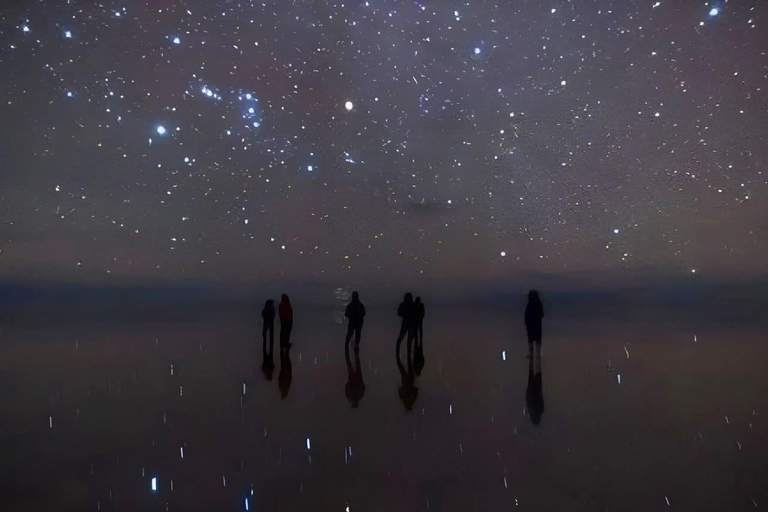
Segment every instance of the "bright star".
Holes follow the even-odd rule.
[[[719,13],[719,9],[717,8],[713,8],[709,11],[709,15],[712,16],[717,16]]]
[[[481,53],[481,49],[479,47],[475,47],[474,49],[474,53],[475,55],[479,55]]]
[[[352,102],[351,101],[347,101],[345,104],[345,107],[347,111],[351,111],[352,110],[354,106]]]
[[[166,129],[164,126],[160,125],[159,125],[156,130],[159,135],[163,135],[166,133]]]
[[[175,37],[173,40],[173,43],[178,45],[179,43],[180,45],[180,39],[179,37]]]
[[[67,30],[64,35],[65,35],[65,38],[72,38],[72,34],[71,31]]]
[[[312,165],[308,165],[307,168],[308,171],[311,172],[315,169],[314,168]]]

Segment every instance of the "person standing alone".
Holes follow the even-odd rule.
[[[271,358],[273,352],[274,332],[275,308],[272,299],[266,301],[265,305],[261,313],[263,324],[262,334],[263,338],[263,352],[265,356],[269,356]],[[269,334],[269,350],[267,353],[267,334]]]
[[[361,337],[361,332],[363,325],[364,317],[366,313],[365,307],[359,299],[359,295],[357,291],[353,291],[351,302],[346,306],[345,316],[349,322],[345,343],[345,350],[349,350],[349,344],[354,332],[355,335],[355,350],[359,350],[359,346]]]
[[[287,294],[282,294],[281,302],[280,302],[278,310],[280,321],[280,348],[288,348],[291,346],[290,339],[293,323],[293,313],[291,304]]]
[[[544,316],[544,312],[542,303],[540,299],[538,291],[534,290],[530,290],[528,294],[528,302],[525,311],[525,321],[529,347],[529,357],[533,358],[533,344],[536,343],[538,355],[541,356],[542,326],[542,320]]]

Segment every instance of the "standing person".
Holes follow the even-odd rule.
[[[288,348],[291,346],[290,339],[293,323],[293,313],[291,304],[287,294],[283,294],[279,305],[280,331],[280,348]]]
[[[417,329],[416,336],[417,347],[421,347],[423,343],[423,323],[425,316],[425,307],[420,297],[416,297],[414,305],[416,328]]]
[[[401,343],[407,332],[408,336],[408,344],[409,356],[410,354],[410,348],[414,333],[414,307],[412,295],[410,292],[405,294],[403,300],[398,307],[397,313],[402,319],[401,327],[396,346],[396,352],[399,356]]]
[[[269,299],[266,302],[261,314],[263,322],[262,337],[263,335],[263,352],[266,358],[267,354],[271,358],[273,353],[274,331],[275,310],[273,300]],[[267,335],[269,332],[269,352],[267,352]]]
[[[365,307],[359,299],[359,295],[357,291],[353,291],[351,301],[347,306],[345,312],[345,316],[349,321],[348,329],[345,342],[345,350],[349,350],[349,344],[354,331],[355,336],[355,351],[359,350],[359,346],[361,337],[361,329],[362,331],[364,317],[366,313]]]
[[[542,319],[544,316],[543,306],[537,290],[530,290],[528,296],[528,302],[525,311],[525,319],[529,348],[529,357],[533,358],[533,344],[536,343],[540,358],[541,351],[542,331]]]

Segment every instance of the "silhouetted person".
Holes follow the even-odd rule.
[[[346,360],[348,372],[348,381],[345,387],[345,393],[353,408],[358,408],[359,404],[363,397],[365,392],[365,385],[363,381],[361,364],[360,361],[359,351],[355,350],[355,366],[353,368],[348,347],[345,351]]]
[[[264,354],[267,354],[267,335],[269,332],[269,356],[271,357],[273,353],[274,335],[274,328],[275,312],[273,300],[270,299],[266,301],[265,305],[261,313],[263,324],[262,334],[263,338],[263,350]]]
[[[278,380],[278,384],[281,394],[282,399],[286,398],[290,389],[292,381],[292,364],[290,358],[290,347],[286,347],[280,349],[280,361],[281,365]]]
[[[401,343],[406,334],[408,335],[407,344],[408,342],[408,359],[410,360],[411,343],[415,336],[416,325],[415,320],[415,313],[413,299],[411,293],[405,293],[403,302],[398,307],[397,313],[402,319],[401,327],[396,346],[396,353],[399,357]]]
[[[536,290],[530,290],[528,296],[528,302],[525,311],[525,319],[529,348],[529,357],[533,357],[533,345],[535,341],[536,345],[540,355],[542,336],[542,319],[544,316],[543,306],[538,293]]]
[[[534,372],[534,361],[532,357],[529,360],[529,369],[528,382],[526,392],[526,406],[530,416],[531,422],[535,425],[539,425],[544,409],[543,388],[541,366],[540,358],[537,359],[536,368]]]
[[[399,390],[399,396],[407,411],[411,411],[418,395],[418,389],[415,385],[415,379],[413,367],[409,356],[407,362],[408,369],[406,370],[403,366],[398,352],[396,357],[398,368],[401,374],[402,384]]]
[[[287,294],[283,294],[279,306],[280,330],[280,344],[281,348],[290,347],[290,339],[293,323],[293,313],[291,304]]]
[[[348,350],[350,341],[354,332],[355,335],[355,349],[358,351],[361,337],[361,332],[366,311],[364,306],[359,299],[359,295],[357,291],[353,291],[351,302],[346,306],[345,315],[349,322],[345,343],[345,350]]]
[[[423,343],[423,323],[425,316],[425,306],[420,297],[416,297],[414,304],[414,310],[416,333],[416,341],[417,347]]]

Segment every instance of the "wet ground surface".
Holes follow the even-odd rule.
[[[476,510],[752,510],[768,506],[768,434],[763,416],[768,408],[768,343],[760,326],[668,319],[657,322],[596,317],[547,315],[541,364],[530,364],[520,311],[429,307],[425,326],[423,361],[409,361],[404,343],[399,367],[393,346],[400,326],[392,308],[369,307],[358,362],[352,350],[348,362],[337,308],[294,304],[296,319],[290,352],[281,356],[276,336],[273,371],[264,368],[257,306],[250,317],[242,311],[173,321],[64,321],[4,322],[0,347],[2,494],[5,510],[245,510],[457,511]]]

